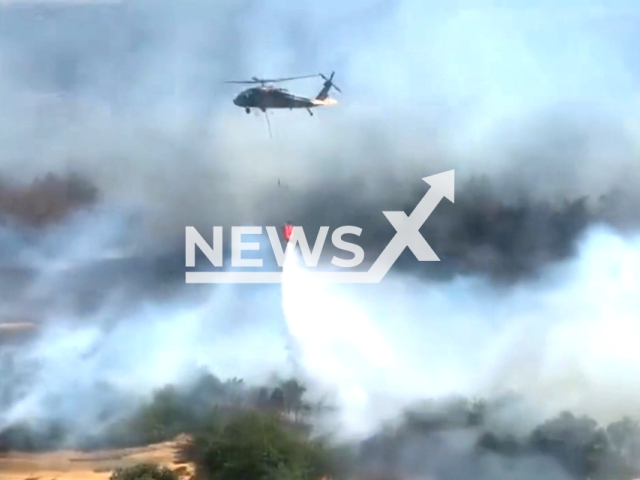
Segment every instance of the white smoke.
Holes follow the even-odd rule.
[[[565,409],[591,415],[601,421],[613,421],[622,413],[639,414],[640,391],[633,379],[640,375],[640,296],[640,236],[623,238],[603,227],[591,228],[583,240],[577,258],[546,270],[542,278],[507,291],[492,287],[481,278],[461,277],[450,283],[434,283],[390,275],[379,286],[325,285],[315,282],[312,275],[291,258],[286,262],[283,289],[283,306],[288,326],[301,347],[300,361],[310,376],[337,391],[341,409],[341,424],[351,435],[369,433],[412,401],[455,394],[489,396],[515,391],[522,394],[539,409],[540,418],[531,418],[532,426],[541,418]]]
[[[295,253],[286,257],[282,288],[227,285],[198,289],[197,294],[163,300],[151,299],[122,306],[126,288],[109,288],[110,295],[97,309],[81,314],[74,304],[67,271],[42,268],[26,298],[41,305],[42,332],[37,340],[16,353],[17,373],[29,372],[25,394],[1,412],[0,426],[26,420],[57,419],[82,428],[93,423],[111,399],[100,394],[105,383],[131,393],[133,405],[167,383],[180,383],[197,367],[204,367],[223,378],[238,376],[250,381],[261,381],[274,372],[289,372],[286,339],[288,333],[298,346],[297,364],[320,392],[334,392],[340,409],[337,421],[344,436],[362,437],[415,400],[458,394],[489,397],[514,390],[524,395],[537,409],[537,416],[529,416],[530,426],[562,409],[588,414],[606,423],[624,414],[640,413],[640,390],[633,381],[640,372],[639,343],[640,235],[624,237],[600,225],[586,233],[574,258],[544,270],[540,278],[507,288],[494,286],[481,276],[460,276],[449,282],[435,282],[390,272],[380,285],[326,285],[315,282],[312,273],[301,267]],[[44,243],[54,250],[53,261],[77,262],[98,259],[126,227],[107,214],[75,218],[74,242]],[[2,383],[18,382],[19,377],[5,376]],[[87,272],[80,278],[92,283],[94,276]],[[110,235],[95,235],[109,227]]]
[[[13,255],[13,267],[29,271],[32,277],[26,286],[1,304],[5,312],[35,320],[38,333],[32,341],[18,345],[2,345],[0,353],[10,355],[12,368],[4,370],[0,380],[0,400],[7,391],[13,399],[0,410],[0,430],[10,425],[23,422],[59,421],[76,433],[99,427],[101,412],[116,409],[125,415],[150,396],[153,391],[169,384],[183,385],[201,367],[223,378],[241,377],[250,382],[260,382],[286,364],[285,337],[277,327],[279,304],[277,292],[231,285],[197,288],[183,293],[180,285],[170,284],[167,298],[145,296],[144,281],[158,282],[156,278],[145,279],[154,259],[136,258],[137,251],[126,240],[136,240],[136,232],[126,220],[132,209],[117,205],[112,209],[103,208],[77,214],[60,226],[17,248]],[[100,290],[97,303],[90,308],[82,307],[95,290]],[[105,393],[105,387],[121,394],[113,397]],[[6,233],[20,239],[20,231]]]

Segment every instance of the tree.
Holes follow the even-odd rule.
[[[586,416],[578,417],[569,412],[563,412],[557,417],[544,423],[535,429],[531,436],[532,447],[541,453],[550,455],[558,460],[568,472],[583,478],[594,476],[600,473],[610,451],[608,438],[604,430],[592,419]]]
[[[618,454],[625,458],[640,456],[640,426],[637,421],[628,417],[624,418],[609,425],[606,430],[612,445]]]
[[[284,406],[286,413],[289,414],[293,413],[294,419],[296,423],[300,420],[300,416],[303,411],[309,411],[310,407],[307,403],[303,401],[303,397],[307,389],[305,386],[295,379],[290,379],[282,384],[281,389],[283,394]]]
[[[286,427],[277,415],[266,414],[257,412],[247,412],[241,414],[222,427],[216,426],[209,431],[196,435],[191,446],[190,455],[197,467],[198,475],[219,480],[316,480],[324,475],[335,473],[335,466],[331,452],[322,442],[311,440],[297,430]]]
[[[468,424],[471,426],[478,426],[483,424],[484,422],[487,409],[487,403],[484,399],[480,399],[474,398],[471,402],[469,409],[468,418]]]
[[[180,434],[192,430],[196,425],[196,409],[174,386],[167,386],[157,391],[154,395],[151,402],[141,407],[133,418],[124,426],[136,444],[143,444],[154,443],[168,440]]]

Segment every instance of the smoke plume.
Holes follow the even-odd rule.
[[[223,377],[267,378],[271,373],[290,369],[287,342],[296,341],[298,366],[322,388],[335,390],[341,408],[338,420],[348,435],[365,436],[415,399],[455,394],[493,396],[515,389],[534,406],[509,424],[509,429],[527,429],[565,407],[606,421],[638,411],[637,374],[639,260],[637,73],[634,23],[605,9],[595,13],[576,8],[434,8],[413,0],[366,3],[136,2],[71,5],[16,3],[4,7],[0,16],[0,215],[2,319],[34,322],[33,338],[7,343],[8,330],[1,330],[0,429],[22,421],[59,420],[79,430],[101,425],[104,410],[128,410],[167,383],[180,383],[197,366]],[[214,225],[302,225],[312,239],[320,226],[357,225],[368,260],[376,258],[395,233],[382,211],[403,210],[409,214],[428,188],[421,178],[451,169],[456,170],[456,203],[442,202],[421,230],[442,261],[422,265],[406,251],[381,285],[324,288],[293,266],[283,287],[184,285],[184,227],[193,225],[204,234]],[[264,114],[247,115],[230,101],[238,91],[222,81],[332,72],[343,93],[337,106],[315,111],[282,111],[271,115],[275,138],[269,139]],[[284,85],[293,92],[313,96],[321,89],[320,79]],[[464,439],[446,439],[465,449]],[[105,395],[106,384],[119,394]]]

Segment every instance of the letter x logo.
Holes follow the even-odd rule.
[[[381,279],[391,268],[393,264],[407,246],[419,261],[440,261],[438,257],[419,231],[422,226],[433,212],[442,199],[445,197],[454,203],[454,169],[440,174],[423,178],[431,187],[408,217],[403,211],[382,212],[396,230],[396,234],[368,272],[377,279]]]
[[[383,212],[397,232],[392,242],[397,242],[398,245],[402,245],[402,250],[408,247],[419,261],[436,261],[440,260],[419,230],[425,222],[431,212],[424,216],[424,212],[416,208],[408,218],[405,213],[400,211],[390,212]]]

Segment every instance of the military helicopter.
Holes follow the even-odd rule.
[[[260,86],[250,88],[241,92],[234,98],[233,102],[236,106],[244,108],[248,115],[252,108],[260,109],[266,115],[267,109],[296,109],[305,108],[313,116],[312,108],[335,105],[339,102],[327,95],[332,87],[342,94],[340,89],[332,82],[335,72],[332,72],[329,78],[322,74],[274,79],[261,79],[254,77],[250,80],[242,81],[228,81],[224,83],[247,84],[260,84]],[[294,95],[284,88],[277,88],[269,84],[299,79],[316,77],[321,76],[325,81],[322,88],[315,98],[311,98]],[[268,116],[266,116],[270,133],[271,129]]]

